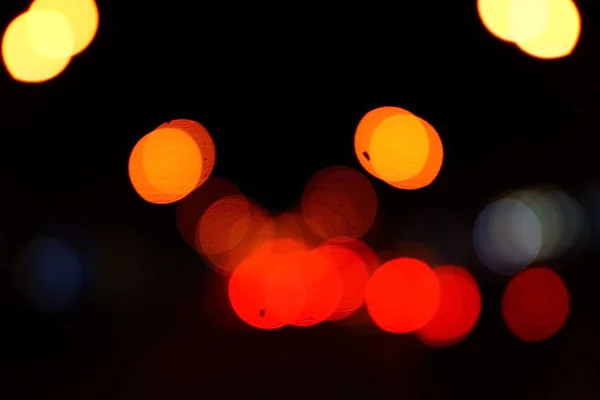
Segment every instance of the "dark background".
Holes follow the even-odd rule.
[[[393,243],[404,220],[415,212],[443,208],[459,213],[470,225],[488,201],[507,190],[550,181],[576,195],[599,177],[596,115],[600,109],[600,32],[596,29],[600,8],[592,1],[578,1],[584,26],[578,48],[568,59],[539,61],[492,37],[480,23],[474,1],[372,3],[362,2],[341,5],[208,3],[173,0],[166,2],[122,2],[99,0],[100,26],[93,44],[56,79],[36,86],[14,82],[3,68],[0,72],[0,213],[2,238],[0,296],[0,395],[5,398],[33,397],[103,399],[307,396],[381,396],[406,399],[445,399],[457,397],[561,399],[596,399],[600,394],[598,370],[597,286],[599,277],[597,253],[589,249],[559,271],[572,294],[572,312],[566,327],[552,339],[538,344],[521,344],[503,327],[498,304],[506,280],[481,271],[472,253],[467,265],[477,276],[483,295],[483,312],[477,328],[466,341],[450,349],[430,350],[415,339],[327,325],[262,333],[241,327],[223,303],[222,284],[178,236],[174,207],[146,204],[133,190],[127,176],[128,155],[138,139],[164,122],[182,117],[200,121],[212,133],[218,152],[214,174],[235,182],[247,194],[271,210],[285,210],[297,205],[305,182],[322,167],[344,164],[361,170],[353,151],[353,132],[359,120],[368,110],[389,104],[402,107],[429,121],[440,133],[446,152],[441,173],[431,186],[414,192],[399,191],[373,180],[385,213],[380,231],[367,239],[379,251]],[[112,232],[132,232],[144,242],[130,248],[124,240],[118,254],[124,259],[141,260],[141,275],[148,264],[158,285],[141,301],[105,308],[92,297],[73,312],[50,316],[34,310],[17,294],[11,277],[20,250],[32,237],[56,223],[75,226],[91,238],[111,237]],[[0,20],[4,27],[29,4],[22,0],[0,3]],[[433,221],[427,228],[433,232],[441,228]]]

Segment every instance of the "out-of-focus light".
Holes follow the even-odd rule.
[[[278,261],[287,257],[291,261],[297,260],[292,255],[306,251],[306,247],[302,243],[292,240],[284,239],[270,242],[263,245],[239,264],[234,270],[229,280],[228,289],[229,299],[232,307],[237,316],[248,325],[261,329],[276,329],[285,326],[286,322],[294,320],[304,306],[307,297],[298,276],[291,276],[298,273],[291,263],[279,264]],[[287,267],[292,266],[281,271],[273,278],[270,273],[277,264]],[[282,293],[281,287],[286,289],[287,293]]]
[[[246,258],[259,247],[275,238],[275,228],[273,220],[265,209],[250,199],[240,194],[221,198],[208,207],[202,216],[195,236],[196,240],[196,248],[206,263],[216,271],[225,275],[230,275],[235,268]]]
[[[427,132],[421,122],[412,115],[400,115],[390,117],[381,122],[374,132],[369,145],[369,152],[374,170],[382,180],[395,182],[410,179],[417,175],[424,168],[429,152],[429,145]]]
[[[63,311],[69,308],[82,292],[84,281],[84,271],[75,250],[67,244],[56,238],[48,237],[39,237],[30,242],[22,253],[17,270],[17,287],[33,306],[45,312],[56,312]]]
[[[490,33],[502,40],[510,42],[518,42],[526,40],[533,40],[541,36],[549,23],[550,7],[547,0],[477,0],[477,7],[480,19],[483,24]]]
[[[434,316],[439,306],[440,298],[440,286],[434,271],[425,263],[419,260],[410,258],[399,258],[385,263],[373,273],[368,283],[365,294],[365,300],[369,314],[376,325],[385,331],[393,333],[408,333],[419,329],[426,325]]]
[[[477,9],[481,21],[487,30],[492,34],[498,38],[505,41],[512,42],[512,38],[509,25],[509,11],[512,1],[513,0],[477,0]]]
[[[337,166],[326,168],[314,175],[306,185],[303,193],[301,207],[303,217],[307,225],[312,231],[323,239],[344,236],[355,238],[360,238],[373,226],[378,208],[378,201],[377,196],[371,184],[367,178],[356,170],[346,167]]]
[[[549,194],[556,202],[558,213],[561,217],[560,232],[561,239],[555,248],[555,255],[560,256],[568,252],[576,249],[581,250],[586,246],[589,239],[589,221],[584,209],[574,198],[559,190],[552,190]]]
[[[490,33],[502,40],[514,43],[521,50],[530,56],[542,59],[553,59],[565,57],[571,54],[578,42],[581,30],[581,18],[575,2],[571,0],[478,0],[477,5],[479,16],[483,24]]]
[[[535,261],[540,262],[564,255],[572,250],[582,248],[587,243],[588,228],[587,219],[582,207],[571,197],[558,189],[550,188],[540,188],[515,192],[511,196],[527,205],[535,214],[540,224],[542,236],[541,246]]]
[[[511,198],[506,198],[497,201],[486,207],[476,220],[473,232],[474,248],[480,261],[493,272],[503,275],[511,275],[520,271],[532,263],[536,258],[542,245],[542,230],[538,217],[525,203]]]
[[[305,243],[292,239],[275,239],[262,244],[234,269],[229,281],[229,296],[232,308],[241,320],[252,326],[261,329],[274,329],[287,325],[302,327],[312,326],[326,320],[336,312],[344,296],[344,285],[338,264],[331,263],[322,247],[311,250]]]
[[[370,276],[368,266],[362,257],[351,249],[351,245],[347,246],[335,241],[328,241],[317,247],[314,251],[319,253],[331,267],[338,271],[342,285],[342,294],[338,302],[337,307],[334,312],[329,315],[328,320],[340,320],[350,315],[358,309],[363,303],[365,290]]]
[[[369,278],[375,270],[381,266],[381,261],[379,257],[371,247],[361,240],[345,237],[338,237],[327,240],[325,243],[337,246],[341,246],[347,248],[360,257],[366,266]],[[352,312],[340,312],[339,308],[332,314],[328,320],[333,321],[343,326],[358,328],[366,328],[371,331],[377,329],[367,311],[364,301],[364,293],[366,290],[366,285],[363,290],[362,301],[362,305]],[[354,283],[361,283],[360,274],[356,274],[359,279],[354,280]],[[341,274],[343,282],[348,282],[342,270]],[[348,295],[344,292],[340,305],[344,305],[344,297]],[[357,271],[356,266],[351,269]],[[368,285],[368,278],[366,284]]]
[[[541,36],[548,27],[550,16],[550,6],[548,0],[512,0],[509,6],[508,13],[508,21],[510,36],[513,41],[518,43],[535,40]]]
[[[289,211],[285,211],[274,216],[273,221],[275,229],[275,237],[281,239],[285,238],[298,240],[306,243],[315,244],[319,242],[320,240],[310,229],[306,224],[300,212],[295,210],[291,210]]]
[[[572,53],[578,42],[581,30],[581,20],[578,8],[572,0],[545,0],[549,6],[549,17],[545,28],[539,36],[525,40],[518,41],[517,44],[522,51],[531,56],[542,59],[553,59],[565,57]]]
[[[203,165],[201,152],[194,139],[189,134],[182,130],[173,128],[159,128],[146,135],[137,143],[132,151],[129,161],[129,175],[131,183],[138,194],[148,202],[159,204],[168,204],[179,200],[191,193],[198,186],[202,173]]]
[[[56,12],[62,14],[67,19],[72,30],[73,39],[73,46],[69,56],[77,55],[87,48],[95,37],[99,24],[99,13],[95,0],[35,0],[31,5],[29,10],[33,11]]]
[[[406,115],[410,115],[412,114],[408,111],[398,107],[380,107],[370,111],[362,117],[356,129],[354,139],[354,147],[356,156],[362,167],[370,174],[375,177],[378,177],[372,165],[369,149],[373,134],[379,125],[387,118],[393,116]]]
[[[197,186],[202,185],[212,174],[216,161],[216,149],[212,137],[206,128],[201,124],[199,122],[187,119],[177,119],[163,124],[156,129],[169,128],[178,129],[184,131],[193,139],[200,150],[202,157],[202,170],[200,178],[198,179]]]
[[[363,116],[356,129],[354,140],[355,153],[362,166],[373,176],[397,188],[410,190],[424,187],[429,185],[439,173],[443,159],[443,147],[438,134],[430,124],[406,110],[396,107],[381,107],[370,111]]]
[[[455,344],[467,337],[477,323],[481,310],[481,296],[477,282],[466,269],[454,266],[442,266],[434,269],[440,285],[441,294],[439,307],[433,318],[423,327],[416,332],[418,338],[425,343],[433,347],[443,347]]]
[[[533,342],[545,340],[557,333],[565,323],[570,309],[570,302],[569,293],[561,278],[553,271],[547,268],[538,267],[529,269],[516,276],[510,281],[505,290],[502,301],[502,315],[507,326],[514,335],[525,342]]]
[[[545,191],[533,189],[521,191],[512,194],[511,197],[522,202],[534,212],[540,224],[541,234],[542,241],[537,255],[535,261],[544,261],[552,257],[557,244],[561,240],[560,236],[561,223],[562,217],[559,212],[553,198],[547,195]]]
[[[74,40],[73,31],[69,21],[62,13],[54,10],[35,10],[37,11],[27,13],[27,32],[31,45],[35,52],[49,58],[67,58],[71,57],[74,47]]]
[[[340,265],[331,261],[326,252],[321,247],[298,255],[300,257],[293,256],[298,262],[296,265],[298,271],[297,278],[304,288],[305,299],[305,303],[292,325],[302,327],[307,327],[315,325],[328,319],[339,309],[340,303],[344,297],[344,272],[339,270]],[[285,290],[281,293],[286,296]]]
[[[242,195],[230,196],[219,199],[208,208],[205,212],[198,227],[198,240],[203,252],[208,255],[214,255],[228,252],[240,243],[247,234],[251,224],[251,205],[248,199]]]
[[[70,56],[61,56],[73,46],[73,38],[69,36],[71,28],[67,19],[61,13],[50,11],[29,11],[18,16],[9,24],[4,33],[2,41],[2,57],[6,68],[12,78],[18,81],[30,83],[38,83],[47,81],[57,76],[66,69],[70,62]]]
[[[325,242],[326,244],[343,247],[347,248],[357,255],[360,256],[368,270],[370,275],[382,264],[378,256],[372,248],[363,241],[348,237],[335,237]]]
[[[190,247],[201,252],[202,250],[197,247],[199,242],[197,236],[199,231],[198,227],[202,217],[208,208],[217,201],[222,198],[235,195],[241,195],[241,192],[236,185],[220,177],[211,177],[206,182],[196,189],[189,195],[177,203],[177,227],[182,237]]]
[[[132,150],[129,161],[129,174],[131,183],[138,194],[148,202],[159,204],[167,204],[180,200],[205,183],[211,175],[215,164],[216,155],[214,143],[206,128],[196,121],[184,119],[179,119],[163,124],[139,140]]]
[[[432,183],[439,173],[442,166],[444,154],[441,139],[439,135],[432,125],[423,119],[419,119],[427,134],[429,146],[427,160],[423,167],[418,174],[407,180],[388,182],[387,183],[394,187],[402,189],[411,190],[425,187]]]

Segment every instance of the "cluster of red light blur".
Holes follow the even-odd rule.
[[[350,320],[365,310],[370,319],[353,323],[369,323],[383,331],[398,334],[414,333],[422,342],[435,347],[448,346],[464,340],[475,328],[482,309],[480,289],[472,274],[461,265],[429,265],[423,260],[403,254],[394,254],[384,262],[362,238],[377,226],[378,196],[368,177],[356,170],[345,166],[330,166],[315,174],[306,184],[297,208],[281,213],[272,213],[247,196],[233,183],[221,178],[211,176],[216,156],[214,143],[206,129],[198,121],[176,120],[162,125],[141,139],[132,151],[129,168],[132,184],[141,197],[150,202],[161,204],[177,202],[177,226],[183,238],[215,272],[227,276],[230,305],[238,317],[247,324],[258,329],[272,330],[287,326],[304,327]],[[502,304],[502,315],[510,331],[522,341],[539,341],[553,336],[565,323],[569,310],[569,293],[559,276],[548,268],[529,268],[513,278],[506,287]],[[389,118],[397,118],[386,128],[386,140],[394,140],[394,129],[402,129],[397,138],[413,143],[419,134],[429,141],[432,129],[424,129],[418,117],[393,110]],[[419,173],[413,163],[407,166],[400,163],[398,168],[412,168],[414,175]],[[421,167],[427,167],[427,150],[421,157]],[[364,122],[357,131],[366,137],[374,135],[364,134]],[[396,164],[388,162],[382,165],[395,168]],[[382,128],[373,123],[373,133]],[[441,163],[441,154],[434,162]]]

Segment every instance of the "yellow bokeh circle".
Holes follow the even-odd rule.
[[[7,26],[2,39],[2,56],[6,69],[15,80],[23,82],[36,83],[47,81],[59,75],[68,66],[71,57],[55,57],[69,47],[63,43],[42,51],[39,51],[45,42],[40,38],[46,29],[63,25],[58,34],[68,37],[68,22],[66,28],[64,24],[66,20],[61,18],[59,14],[40,11],[29,11],[18,16]],[[30,21],[49,21],[39,26],[34,31],[30,30]],[[53,57],[46,55],[55,52]],[[50,33],[51,37],[57,35],[56,33]],[[37,43],[35,48],[33,43]]]
[[[69,58],[73,54],[74,48],[74,40],[73,31],[70,22],[61,12],[54,10],[38,10],[26,13],[27,29],[27,34],[31,45],[34,51],[46,57],[53,58]]]
[[[97,32],[99,24],[99,12],[95,0],[35,0],[30,7],[30,11],[37,10],[50,10],[62,13],[70,23],[73,32],[74,42],[73,50],[71,55],[75,55],[80,53],[88,47],[94,38]]]

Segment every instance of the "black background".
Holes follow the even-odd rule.
[[[582,35],[576,51],[566,59],[547,61],[534,59],[489,35],[478,19],[475,1],[318,4],[289,3],[125,2],[99,0],[100,28],[92,45],[57,78],[34,86],[13,81],[5,70],[0,71],[0,155],[2,262],[0,289],[0,391],[4,398],[48,397],[98,399],[196,398],[218,396],[381,396],[407,399],[490,398],[591,399],[600,396],[597,374],[598,342],[597,314],[598,256],[589,250],[559,271],[572,293],[572,313],[564,330],[550,340],[535,344],[521,344],[503,327],[498,304],[506,280],[481,271],[473,254],[468,265],[477,276],[483,293],[483,311],[479,325],[468,340],[450,349],[430,350],[415,339],[325,325],[310,329],[257,332],[238,324],[223,304],[222,283],[181,240],[175,224],[175,207],[146,204],[133,190],[127,176],[128,155],[138,139],[164,122],[182,117],[202,122],[214,137],[218,156],[214,174],[235,182],[244,192],[271,210],[285,210],[297,205],[304,184],[317,170],[333,164],[360,168],[353,151],[353,132],[360,118],[373,107],[398,105],[431,122],[444,142],[445,158],[441,173],[431,186],[414,192],[399,191],[372,179],[385,214],[380,233],[367,239],[378,250],[393,242],[403,221],[418,210],[445,208],[461,214],[470,225],[488,201],[507,190],[549,181],[575,194],[598,178],[597,115],[600,105],[600,59],[598,55],[600,8],[591,1],[578,1],[583,21]],[[114,229],[141,232],[148,245],[123,251],[151,253],[161,285],[143,303],[118,310],[101,308],[92,301],[69,314],[48,316],[31,309],[16,293],[11,277],[18,251],[35,235],[57,221],[76,225],[93,236]],[[28,6],[24,0],[0,3],[3,27]],[[227,329],[214,322],[231,317]]]

